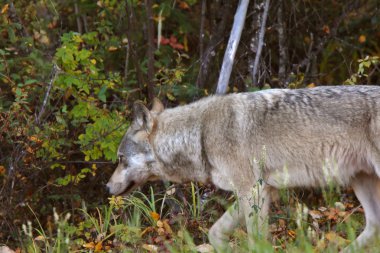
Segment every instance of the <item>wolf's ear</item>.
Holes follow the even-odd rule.
[[[158,98],[154,98],[153,101],[152,109],[151,112],[155,115],[159,115],[164,109],[164,107],[162,103]]]
[[[140,101],[136,101],[133,106],[134,112],[134,121],[140,128],[144,129],[149,133],[151,132],[153,127],[154,121],[153,117],[151,113],[144,104]]]

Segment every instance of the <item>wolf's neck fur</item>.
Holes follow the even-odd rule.
[[[155,155],[162,164],[163,177],[168,180],[178,182],[194,181],[207,183],[210,179],[210,174],[209,163],[204,153],[202,130],[203,112],[208,108],[208,104],[213,102],[214,98],[210,97],[211,98],[203,99],[196,103],[197,110],[194,110],[194,104],[188,105],[166,110],[159,115],[157,119],[157,128],[154,135],[161,138],[153,138],[152,143],[154,147]]]

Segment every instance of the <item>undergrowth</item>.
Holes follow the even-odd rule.
[[[94,208],[89,208],[82,201],[82,207],[77,209],[72,213],[67,212],[58,214],[53,208],[53,221],[45,225],[37,218],[22,225],[19,252],[203,252],[212,252],[212,248],[207,239],[208,230],[227,206],[233,202],[235,196],[213,191],[212,189],[192,183],[182,188],[172,186],[165,192],[155,192],[151,186],[147,192],[135,191],[132,195],[125,197],[109,197],[109,204]],[[364,226],[364,215],[363,210],[349,190],[338,195],[336,187],[330,187],[320,192],[295,190],[280,191],[279,200],[273,203],[271,207],[269,226],[270,235],[268,239],[256,239],[254,249],[248,249],[247,236],[244,227],[237,228],[229,240],[235,252],[336,252],[345,247],[361,232]],[[35,213],[30,206],[30,212]]]

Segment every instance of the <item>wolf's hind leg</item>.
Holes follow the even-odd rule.
[[[377,237],[379,237],[380,229],[380,178],[375,174],[371,174],[359,173],[353,180],[352,184],[354,191],[364,210],[366,223],[365,227],[362,233],[353,241],[351,245],[345,248],[343,252],[350,252],[355,248],[361,248],[369,244]]]
[[[241,210],[236,201],[217,221],[211,228],[208,235],[211,243],[217,252],[233,252],[229,244],[229,236],[233,231],[244,219],[244,215],[243,210]]]

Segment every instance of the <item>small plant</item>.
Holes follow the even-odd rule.
[[[71,215],[70,213],[66,213],[63,218],[57,213],[55,208],[53,208],[53,212],[54,222],[55,223],[51,225],[56,229],[53,231],[45,232],[43,227],[41,223],[32,208],[28,204],[28,207],[33,214],[36,219],[34,220],[37,222],[38,228],[33,228],[33,225],[31,221],[29,221],[25,224],[22,225],[22,232],[26,235],[25,246],[27,252],[41,252],[43,248],[45,252],[68,252],[70,248],[70,242],[76,230],[74,226],[70,225],[69,222]]]
[[[359,84],[363,81],[361,81],[364,77],[367,78],[376,70],[376,67],[372,71],[371,68],[372,67],[378,64],[379,64],[379,57],[377,56],[367,56],[363,59],[359,59],[358,62],[359,63],[357,72],[351,75],[352,76],[343,83],[345,84],[352,85]]]

